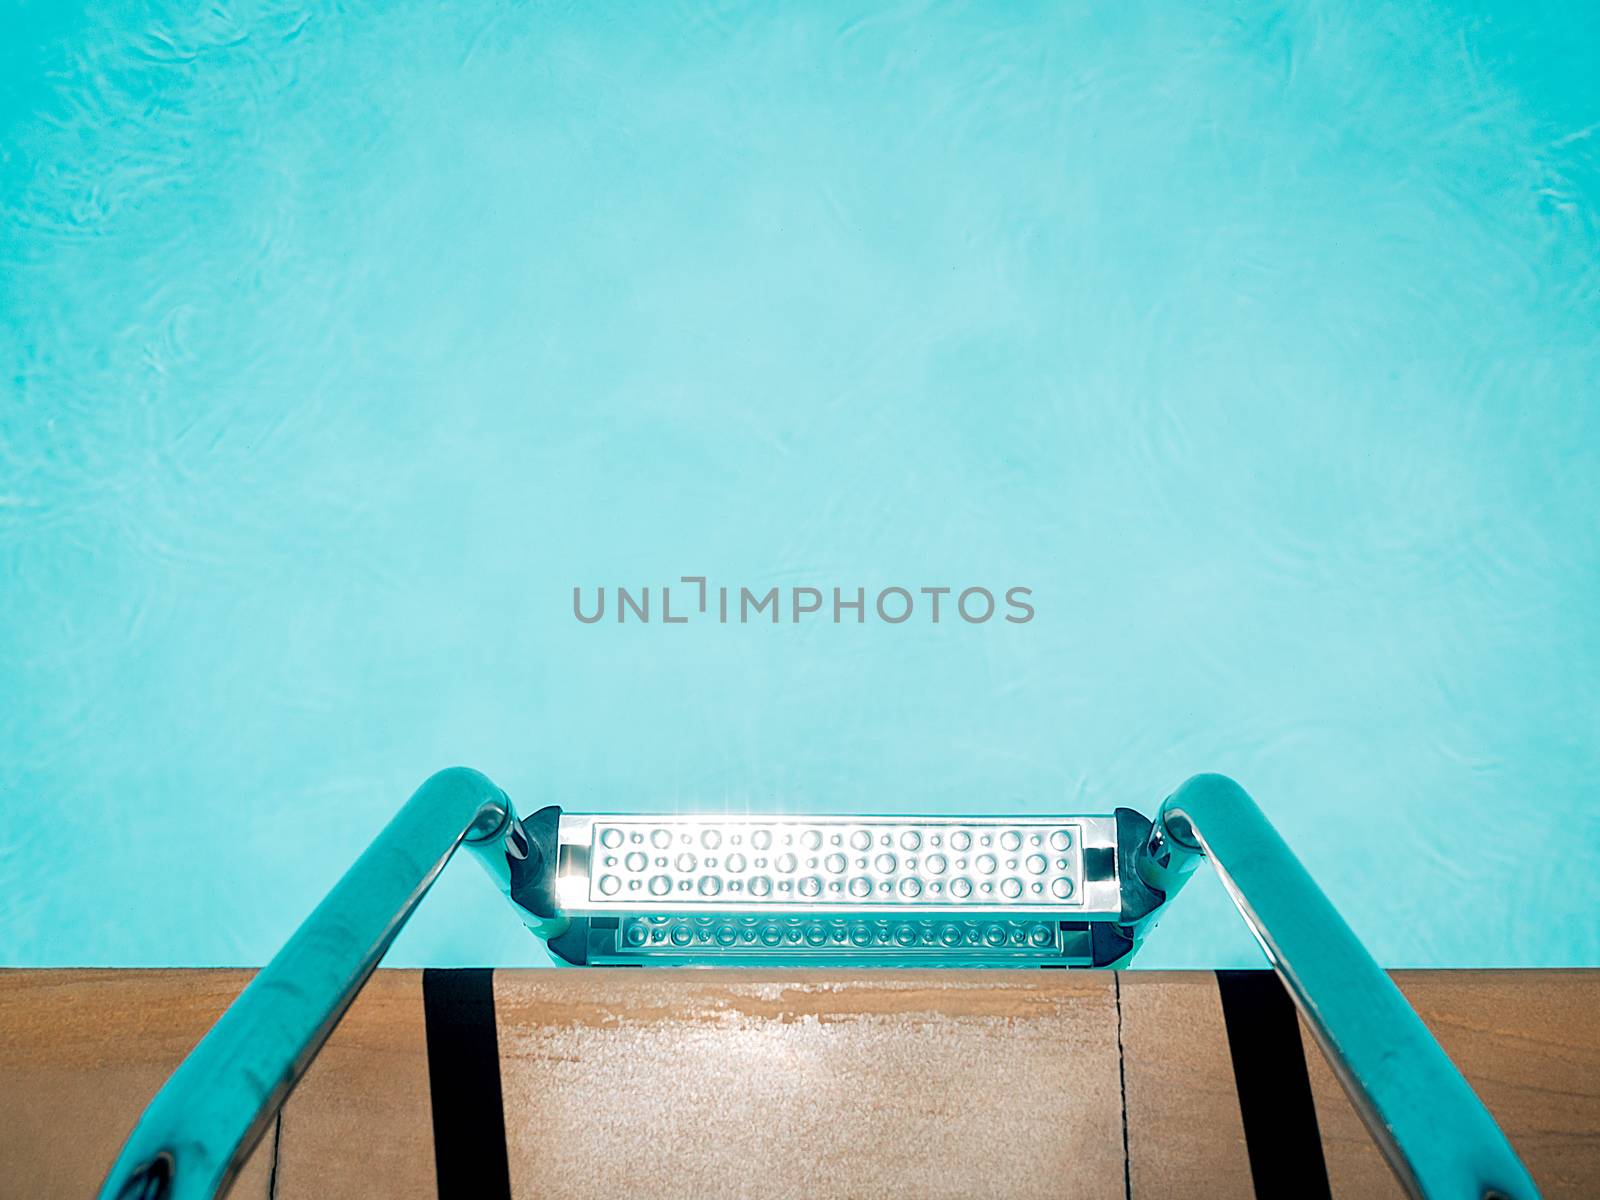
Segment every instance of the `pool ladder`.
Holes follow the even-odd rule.
[[[1529,1200],[1539,1193],[1489,1113],[1384,971],[1376,964],[1251,798],[1226,776],[1196,775],[1167,797],[1151,821],[1125,808],[1113,816],[1046,819],[792,818],[685,819],[576,816],[548,807],[524,821],[502,791],[477,771],[452,767],[425,782],[170,1077],[145,1110],[101,1188],[100,1200],[203,1200],[224,1191],[446,863],[463,844],[477,856],[529,928],[568,961],[646,961],[653,944],[638,923],[651,911],[678,911],[685,929],[708,912],[753,925],[765,911],[799,929],[807,912],[858,918],[861,930],[889,926],[865,915],[894,916],[906,942],[812,945],[802,938],[752,947],[760,961],[839,961],[971,963],[1104,966],[1125,962],[1203,857],[1209,859],[1406,1191],[1429,1200]],[[826,856],[784,864],[778,844],[769,875],[734,869],[724,837],[767,846],[775,834]],[[956,891],[949,856],[975,840],[990,839],[999,853],[969,869],[983,881]],[[976,931],[1016,926],[1053,932],[989,946]],[[699,961],[741,961],[735,941],[695,950]],[[841,879],[806,873],[801,861],[831,862]],[[859,839],[863,855],[846,890],[850,839]],[[720,860],[677,848],[705,849],[715,837]],[[628,854],[639,854],[641,866],[624,882]],[[1015,847],[1012,875],[995,860]]]

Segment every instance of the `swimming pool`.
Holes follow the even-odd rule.
[[[623,14],[519,5],[394,5],[377,12],[265,5],[147,10],[13,5],[0,73],[0,349],[6,368],[0,438],[0,964],[261,964],[421,779],[453,761],[483,768],[528,809],[969,813],[1144,809],[1196,770],[1224,770],[1248,786],[1377,957],[1392,966],[1600,964],[1592,847],[1600,837],[1600,403],[1597,16],[1574,8],[1478,5],[1360,15],[1252,4],[1227,14],[1141,10],[654,6]],[[921,620],[578,621],[572,591],[684,587],[685,576],[765,595],[1029,589],[1030,621]],[[454,869],[405,932],[392,964],[535,963],[544,955],[470,869]],[[1140,967],[1254,965],[1258,952],[1207,874],[1145,947]]]

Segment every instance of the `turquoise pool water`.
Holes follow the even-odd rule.
[[[0,964],[260,964],[422,777],[454,761],[481,767],[531,807],[974,811],[1144,808],[1196,770],[1228,771],[1253,791],[1373,950],[1389,965],[1599,964],[1600,745],[1600,11],[1589,5],[998,6],[86,5],[6,2],[0,55]],[[1029,587],[1032,621],[577,622],[572,588],[661,588],[688,574],[749,588]],[[471,864],[449,870],[389,961],[430,964],[544,961]],[[1142,965],[1219,967],[1259,961],[1209,874],[1167,916]]]

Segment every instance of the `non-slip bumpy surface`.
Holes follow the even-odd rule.
[[[592,836],[588,894],[573,908],[606,911],[615,907],[798,906],[828,908],[905,907],[1015,910],[1022,907],[1071,912],[1082,906],[1082,823],[1024,819],[990,822],[882,820],[721,821],[702,818],[596,819]]]

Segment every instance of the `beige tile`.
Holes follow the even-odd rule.
[[[276,1200],[340,1200],[358,1197],[382,1197],[386,1200],[432,1200],[437,1196],[427,1054],[420,971],[379,971],[363,990],[285,1106],[281,1127]]]
[[[1123,1183],[1115,1001],[1112,976],[1057,972],[796,974],[620,970],[505,973],[498,977],[497,1004],[514,1189],[516,1195],[566,1198],[647,1195],[653,1197],[1102,1197],[1120,1194]]]
[[[1121,1064],[1118,1057],[1119,981],[1108,974],[1022,973],[657,972],[624,970],[500,972],[496,992],[510,1164],[519,1197],[652,1196],[1120,1196],[1124,1185],[1122,1090],[1127,1094],[1128,1183],[1137,1197],[1250,1195],[1248,1166],[1218,992],[1211,973],[1124,973],[1120,978]],[[140,1108],[250,977],[247,972],[16,971],[0,976],[0,1196],[91,1196]],[[1506,1129],[1550,1200],[1600,1194],[1600,972],[1404,972],[1396,978]],[[278,1198],[434,1197],[432,1126],[420,972],[379,972],[285,1108],[280,1137],[256,1148],[234,1194],[267,1198],[276,1149]],[[1315,1047],[1307,1055],[1335,1196],[1357,1200],[1400,1192]]]
[[[59,971],[0,971],[0,1196],[48,1200],[80,1200],[94,1195],[140,1113],[161,1085],[253,976],[245,971]],[[270,1129],[244,1166],[230,1196],[268,1200],[275,1134]]]
[[[1129,1181],[1132,1197],[1158,1200],[1179,1195],[1199,1200],[1252,1196],[1253,1186],[1218,987],[1211,972],[1134,972],[1119,975],[1128,1127]]]

